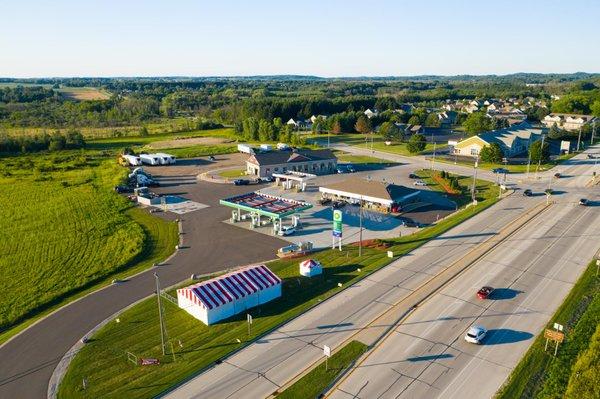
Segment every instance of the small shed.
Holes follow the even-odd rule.
[[[252,265],[218,277],[208,280],[177,290],[178,306],[208,326],[221,320],[245,311],[250,308],[266,303],[281,296],[282,281],[271,270],[264,265]]]
[[[304,261],[299,264],[300,270],[300,275],[307,277],[311,277],[322,274],[322,265],[317,261],[313,259],[309,259]]]

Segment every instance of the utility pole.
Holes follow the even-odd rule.
[[[159,317],[160,328],[161,334],[161,344],[162,352],[163,356],[166,355],[166,346],[165,342],[166,336],[166,327],[164,324],[162,308],[160,293],[160,286],[159,277],[156,271],[154,274],[156,282],[156,289],[158,305]]]
[[[436,141],[435,143],[434,141],[433,146],[434,144],[433,151],[432,165],[431,169],[433,172],[435,165],[436,148]]]
[[[590,142],[590,146],[594,144],[595,133],[596,127],[596,119],[594,118],[593,126],[592,129],[592,133]]]
[[[577,145],[577,150],[579,153],[580,149],[581,137],[582,132],[582,128],[580,126],[579,131]]]

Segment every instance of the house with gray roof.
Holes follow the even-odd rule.
[[[493,143],[497,143],[504,154],[507,158],[513,157],[528,151],[530,145],[534,142],[541,139],[542,129],[534,128],[529,124],[524,122],[513,125],[507,128],[484,132],[476,136],[473,136],[459,142],[454,148],[454,153],[458,155],[477,157],[482,148]]]
[[[337,159],[331,150],[325,149],[321,150],[309,150],[277,151],[253,154],[246,162],[246,171],[248,175],[253,175],[259,177],[271,177],[273,173],[285,173],[291,171],[319,175],[335,173],[337,169]]]

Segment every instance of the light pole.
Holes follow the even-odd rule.
[[[579,153],[580,149],[581,137],[582,132],[582,128],[580,126],[579,131],[577,145],[577,150]]]
[[[433,172],[435,165],[436,148],[436,141],[435,143],[434,141],[433,146],[434,144],[433,151],[432,165],[431,169]]]
[[[363,200],[362,196],[360,196],[359,205],[359,257],[363,256],[362,255],[362,233],[363,229],[362,222],[362,214]]]
[[[594,144],[595,133],[596,127],[596,119],[594,118],[592,130],[592,133],[590,142],[590,146]]]
[[[543,152],[543,148],[545,137],[545,135],[542,135],[540,150],[539,156],[538,159],[538,163],[536,169],[536,173],[535,177],[537,181],[538,176],[538,172],[541,165],[541,161]]]
[[[475,190],[476,184],[477,172],[478,162],[479,156],[477,155],[474,166],[473,181],[471,189],[471,195],[473,203],[475,203]]]
[[[157,273],[155,272],[154,274],[156,282],[156,289],[158,306],[159,316],[160,329],[161,335],[161,346],[163,357],[166,353],[165,346],[165,335],[166,329],[164,325],[162,310],[160,295],[160,286],[159,277]]]

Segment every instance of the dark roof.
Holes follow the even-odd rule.
[[[324,149],[322,150],[300,150],[291,152],[289,151],[278,151],[261,153],[255,154],[250,157],[249,161],[260,165],[274,165],[288,163],[302,162],[324,160],[335,160],[337,159],[331,150]]]
[[[323,188],[340,191],[387,200],[394,201],[403,199],[406,196],[417,192],[418,190],[411,188],[390,183],[378,181],[361,179],[363,178],[352,177],[343,181],[326,185]]]

